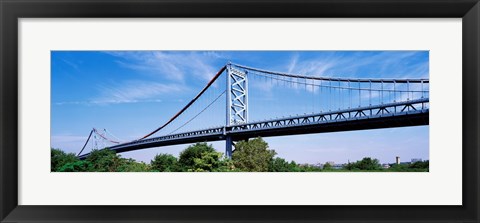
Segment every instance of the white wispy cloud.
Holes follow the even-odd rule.
[[[195,78],[205,80],[210,80],[217,72],[218,68],[213,65],[214,60],[223,58],[223,56],[216,52],[191,52],[187,54],[184,52],[158,51],[135,51],[119,52],[113,51],[108,54],[121,58],[116,62],[120,65],[127,68],[144,72],[147,71],[152,74],[174,81],[183,81],[187,78]]]
[[[299,56],[298,54],[294,54],[291,59],[288,65],[288,73],[292,73],[295,70]]]
[[[316,57],[307,59],[299,58],[298,54],[294,54],[291,58],[289,62],[284,69],[288,71],[288,73],[292,73],[299,74],[314,76],[325,76],[329,71],[342,63],[338,57],[328,56],[330,57],[314,58]]]
[[[428,61],[417,65],[414,69],[409,70],[408,73],[404,74],[401,78],[428,78],[429,76],[429,63]]]
[[[63,62],[71,67],[75,70],[77,71],[79,70],[79,66],[74,62],[64,59],[61,59]]]
[[[216,73],[219,68],[213,65],[215,60],[223,57],[222,53],[212,52],[191,52],[187,53],[183,52],[167,51],[107,51],[106,53],[117,58],[116,63],[125,68],[131,69],[135,71],[132,76],[133,79],[116,83],[104,83],[96,87],[98,94],[87,100],[67,101],[56,102],[55,105],[99,105],[129,103],[154,102],[161,102],[161,96],[169,94],[173,94],[190,90],[184,80],[196,80],[207,83]],[[141,76],[146,74],[149,81],[139,80],[141,78],[146,78]],[[69,64],[71,67],[75,64]]]
[[[91,100],[92,103],[99,104],[113,104],[124,103],[147,102],[162,102],[159,98],[160,96],[168,94],[174,94],[183,91],[187,90],[183,85],[175,84],[165,84],[156,82],[140,81],[125,81],[125,82],[118,84],[102,85],[98,86],[100,92],[100,96],[95,98]]]
[[[333,68],[337,65],[338,61],[334,59],[330,59],[328,60],[311,60],[300,62],[298,67],[295,71],[295,73],[303,74],[313,76],[320,75],[324,74],[323,75],[327,74],[327,76],[332,76],[332,74],[328,74],[328,71]]]
[[[129,103],[162,102],[161,96],[176,94],[179,92],[184,92],[189,90],[184,85],[178,84],[165,84],[156,82],[140,81],[136,80],[134,81],[126,81],[121,83],[107,84],[99,85],[97,88],[99,92],[98,96],[92,98],[84,101],[67,101],[54,103],[57,105],[99,105],[116,104]]]
[[[359,76],[364,77],[369,76],[379,78],[387,74],[389,78],[428,78],[429,63],[428,61],[421,64],[405,64],[404,62],[418,55],[418,52],[414,51],[410,52],[392,53],[388,51],[366,56],[353,56],[351,55],[344,57],[334,54],[328,56],[316,57],[304,59],[294,55],[283,69],[291,73],[317,76],[332,77],[350,77],[354,78]],[[376,69],[370,73],[359,73],[360,70],[368,67],[375,67]]]

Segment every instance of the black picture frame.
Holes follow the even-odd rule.
[[[479,140],[479,119],[480,29],[480,6],[477,0],[256,0],[144,0],[140,1],[130,0],[111,1],[107,0],[0,0],[0,32],[1,40],[0,65],[1,69],[0,82],[0,218],[1,222],[189,222],[382,222],[479,222],[479,206],[480,194],[479,175],[480,171]],[[316,17],[427,18],[462,18],[462,41],[463,72],[462,76],[463,112],[462,122],[463,168],[462,177],[463,205],[459,206],[28,206],[18,205],[18,94],[18,18],[73,18],[75,17],[98,18],[168,17],[206,17],[223,18],[230,17],[271,18]]]

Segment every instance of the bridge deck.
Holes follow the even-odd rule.
[[[228,134],[235,141],[256,137],[265,137],[332,132],[398,127],[416,126],[429,124],[429,117],[428,98],[379,105],[354,108],[336,111],[332,111],[309,115],[276,119],[224,127],[220,127],[201,130],[158,137],[129,142],[110,147],[110,149],[118,153],[148,148],[191,143],[200,142],[224,140]],[[85,154],[78,158],[84,159],[90,154]]]

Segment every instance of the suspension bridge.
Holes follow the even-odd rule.
[[[120,140],[105,129],[101,130],[92,129],[82,149],[78,154],[79,159],[85,159],[90,153],[82,153],[89,144],[94,149],[107,148],[119,153],[149,148],[191,143],[225,140],[225,156],[232,157],[234,142],[251,138],[359,130],[426,125],[429,125],[429,79],[413,78],[386,79],[382,78],[354,78],[285,73],[250,67],[237,64],[229,63],[222,67],[194,98],[156,129],[137,139],[128,141]]]

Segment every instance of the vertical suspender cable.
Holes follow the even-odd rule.
[[[315,113],[315,82],[312,78],[312,89],[313,97],[312,95],[313,101],[313,109],[312,113]]]
[[[372,89],[372,83],[370,79],[369,81],[369,86],[370,84],[369,91],[369,106],[371,106],[371,102],[372,94],[371,95]]]
[[[421,98],[424,98],[424,88],[423,83],[424,83],[422,79],[421,84],[421,93],[422,91],[421,95],[422,94]]]
[[[343,99],[341,93],[341,86],[340,88],[341,81],[338,81],[338,87],[339,85],[338,90],[339,94],[338,95],[339,97],[338,110],[342,109],[340,108],[343,107]]]
[[[320,87],[319,102],[320,112],[323,112],[322,104],[323,102],[323,98],[322,100],[323,93],[322,93],[323,91],[322,80],[320,80]]]
[[[357,107],[361,107],[361,83],[362,82],[358,81],[358,89],[359,93],[358,91],[359,95],[359,106]]]
[[[332,81],[330,78],[329,83],[330,87],[329,88],[329,98],[328,96],[329,104],[328,102],[329,106],[329,111],[331,111],[331,108],[334,107],[330,105],[332,104],[333,105],[332,99],[333,101],[334,99],[334,98],[332,94]]]
[[[349,95],[349,108],[353,107],[352,106],[352,99],[351,92],[352,94],[351,90],[352,91],[350,87],[350,81],[348,81]]]
[[[396,102],[396,83],[394,79],[393,83],[394,89],[393,94],[394,92],[394,98],[393,102]]]
[[[410,91],[409,88],[410,90],[409,86],[409,82],[407,79],[407,101],[411,100],[410,99]]]
[[[384,98],[384,97],[383,94],[384,96],[383,92],[384,94],[383,87],[383,79],[381,82],[381,103],[379,104],[383,104]]]

